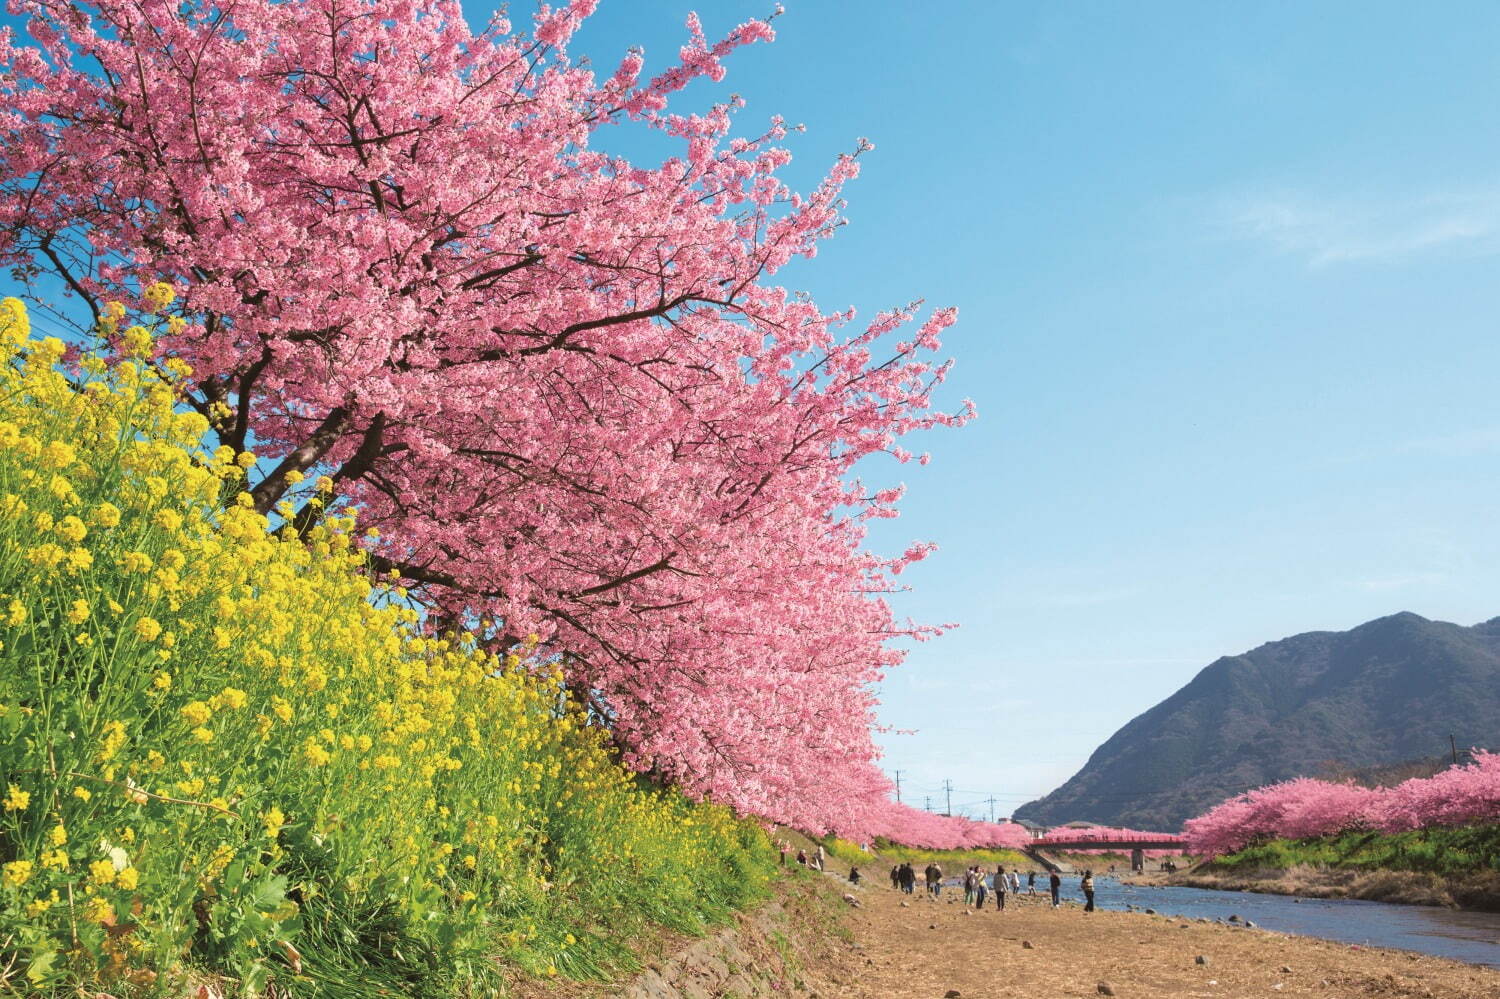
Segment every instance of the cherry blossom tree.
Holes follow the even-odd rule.
[[[1299,839],[1326,836],[1354,829],[1368,829],[1394,833],[1430,827],[1500,822],[1500,755],[1475,749],[1470,763],[1453,766],[1429,778],[1412,778],[1393,787],[1366,788],[1352,784],[1300,778],[1256,789],[1229,799],[1186,823],[1183,829],[1195,852],[1216,856],[1275,838]]]
[[[902,306],[862,325],[776,283],[785,264],[808,257],[841,225],[842,187],[857,174],[862,141],[808,194],[793,192],[777,175],[790,158],[779,118],[743,139],[730,135],[739,99],[685,114],[668,101],[694,78],[720,79],[732,50],[773,38],[769,20],[750,20],[711,42],[694,16],[677,61],[650,77],[637,50],[600,75],[567,50],[595,0],[539,8],[524,31],[502,14],[474,31],[451,0],[243,0],[231,5],[155,0],[12,0],[30,40],[0,33],[0,259],[41,293],[59,281],[91,330],[120,338],[104,306],[165,278],[179,293],[161,349],[192,364],[191,399],[225,445],[260,456],[248,489],[254,505],[306,534],[318,528],[311,480],[325,474],[372,529],[371,568],[401,578],[440,622],[474,628],[500,648],[538,642],[636,767],[754,813],[816,830],[869,828],[884,807],[887,785],[874,766],[872,686],[902,655],[891,642],[934,632],[896,619],[883,598],[927,544],[888,558],[866,548],[867,522],[895,515],[900,489],[866,487],[854,467],[878,454],[907,462],[902,435],[970,418],[933,409],[931,394],[948,368],[932,358],[955,312]],[[677,156],[643,165],[603,151],[599,133],[618,128],[652,129],[681,144]]]

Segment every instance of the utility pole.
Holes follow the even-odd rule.
[[[896,796],[898,804],[902,802],[901,793],[901,779],[902,771],[898,769],[895,772]]]
[[[996,800],[993,796],[988,799],[988,803],[990,807],[990,821],[993,825],[995,821],[995,804]]]
[[[946,797],[946,809],[944,814],[951,817],[952,813],[951,803],[952,781],[945,779],[944,786]]]
[[[1450,746],[1452,753],[1452,760],[1454,765],[1457,765],[1458,761],[1458,756],[1456,746],[1456,741],[1454,735],[1450,733]]]
[[[931,803],[930,796],[924,796],[924,810],[931,812]]]

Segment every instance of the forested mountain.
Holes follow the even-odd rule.
[[[1340,776],[1434,755],[1448,747],[1451,733],[1460,748],[1500,746],[1500,617],[1469,628],[1401,612],[1343,632],[1311,632],[1268,643],[1244,654],[1217,659],[1178,692],[1128,723],[1094,752],[1084,767],[1058,790],[1017,810],[1016,817],[1050,825],[1079,819],[1140,828],[1172,829],[1229,796],[1259,785],[1299,776]]]

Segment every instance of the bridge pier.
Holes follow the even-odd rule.
[[[1140,848],[1134,848],[1131,852],[1131,861],[1132,871],[1136,872],[1140,872],[1144,870],[1144,851]]]

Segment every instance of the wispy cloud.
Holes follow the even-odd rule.
[[[1440,249],[1485,252],[1500,250],[1500,187],[1418,195],[1321,196],[1305,193],[1288,193],[1241,195],[1222,200],[1218,219],[1233,237],[1266,243],[1278,251],[1304,259],[1312,267],[1404,257]]]
[[[1414,571],[1416,572],[1397,573],[1359,578],[1355,582],[1360,588],[1375,592],[1384,592],[1426,586],[1440,585],[1448,579],[1447,573],[1432,571]]]
[[[1462,430],[1444,434],[1420,438],[1404,442],[1397,450],[1401,453],[1428,454],[1443,457],[1465,458],[1500,452],[1500,427],[1493,426]]]

